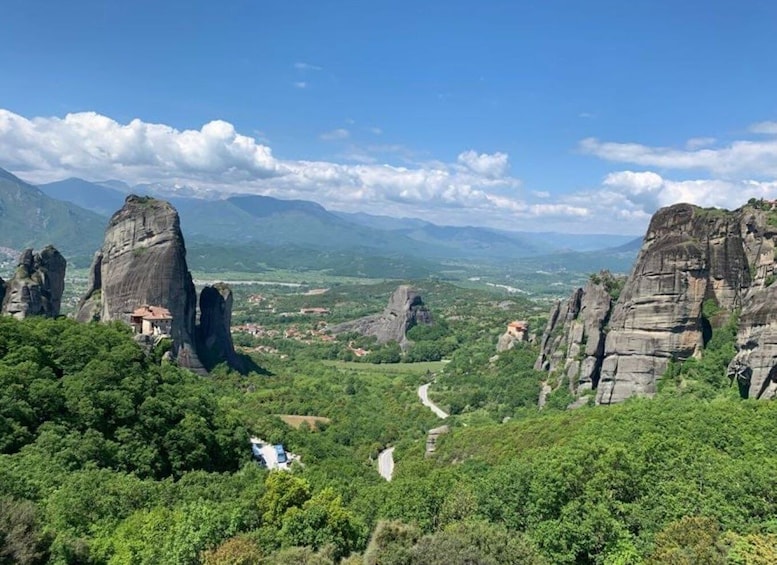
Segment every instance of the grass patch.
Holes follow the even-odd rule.
[[[286,424],[298,430],[303,423],[307,424],[311,430],[317,430],[319,423],[328,424],[332,421],[330,418],[319,416],[299,415],[279,414],[278,417]]]

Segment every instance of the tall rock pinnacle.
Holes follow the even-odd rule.
[[[63,291],[66,268],[66,260],[53,246],[47,246],[38,253],[34,253],[32,249],[25,250],[21,255],[13,277],[6,283],[1,282],[0,298],[3,313],[9,314],[19,319],[34,316],[55,317],[59,315]]]
[[[93,320],[121,320],[129,323],[132,312],[143,306],[159,306],[167,309],[172,317],[170,332],[173,340],[173,354],[180,365],[198,371],[204,371],[195,348],[196,291],[186,261],[186,252],[177,211],[168,203],[148,197],[130,195],[126,199],[124,206],[112,216],[107,227],[103,246],[95,255],[90,274],[90,286],[77,311],[76,318],[82,321]]]

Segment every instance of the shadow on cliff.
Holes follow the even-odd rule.
[[[201,349],[199,353],[201,361],[207,372],[216,375],[231,372],[237,373],[243,376],[247,376],[251,374],[255,374],[259,376],[275,376],[272,372],[257,364],[255,360],[249,355],[235,351],[230,361],[217,356],[211,356],[206,352]]]

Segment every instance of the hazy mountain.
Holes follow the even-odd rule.
[[[336,254],[329,259],[339,263],[345,260],[337,253],[348,250],[354,256],[363,257],[369,255],[388,258],[391,265],[401,257],[437,261],[460,260],[498,263],[536,257],[553,264],[589,262],[597,257],[579,257],[572,252],[616,247],[632,240],[630,236],[592,234],[573,235],[550,232],[546,233],[516,232],[469,226],[440,226],[417,218],[399,218],[361,213],[332,212],[317,203],[301,200],[284,200],[266,196],[242,195],[218,199],[192,198],[193,190],[187,187],[166,187],[160,184],[145,184],[131,187],[116,180],[94,183],[78,179],[68,179],[44,185],[40,188],[49,195],[107,215],[120,208],[128,191],[165,198],[171,202],[179,212],[182,228],[188,243],[241,246],[260,245],[265,249],[275,247],[300,252],[304,249]],[[309,261],[310,254],[302,253]]]
[[[388,231],[400,232],[418,241],[446,242],[450,244],[494,247],[505,246],[504,253],[513,253],[515,244],[520,246],[519,256],[566,251],[590,251],[618,246],[627,243],[633,239],[634,235],[590,234],[571,234],[556,232],[539,232],[513,231],[471,226],[458,227],[454,226],[440,226],[427,221],[414,218],[400,218],[362,213],[333,212],[342,218],[358,224]]]
[[[5,170],[0,169],[0,245],[19,250],[28,247],[40,248],[50,243],[67,256],[92,254],[101,244],[106,222],[106,218],[69,202],[51,198],[38,188],[27,183]]]
[[[39,185],[40,190],[50,197],[69,202],[101,215],[109,217],[116,211],[122,207],[127,193],[105,184],[89,182],[78,178],[69,178],[61,181]]]

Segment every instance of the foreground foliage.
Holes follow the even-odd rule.
[[[771,470],[777,462],[777,436],[771,433],[777,409],[773,403],[741,399],[722,372],[732,351],[733,318],[719,325],[701,359],[671,368],[657,398],[569,412],[559,407],[538,411],[535,404],[540,375],[533,371],[534,350],[526,344],[494,357],[495,339],[515,312],[466,292],[458,296],[447,286],[433,287],[430,293],[446,291],[444,321],[438,329],[414,331],[416,342],[451,347],[450,362],[373,364],[326,360],[326,347],[287,341],[283,353],[256,358],[269,374],[240,377],[222,369],[207,380],[145,355],[121,325],[77,324],[68,320],[0,320],[0,563],[404,564],[502,564],[777,563],[777,480]],[[441,422],[417,400],[416,387],[435,376],[434,397],[454,412],[451,434],[441,436],[435,456],[424,457],[426,432]],[[253,433],[302,457],[290,473],[268,472],[251,462],[247,440]],[[387,444],[395,447],[396,470],[391,483],[379,478],[374,459]],[[290,427],[280,415],[320,416],[315,426]]]

